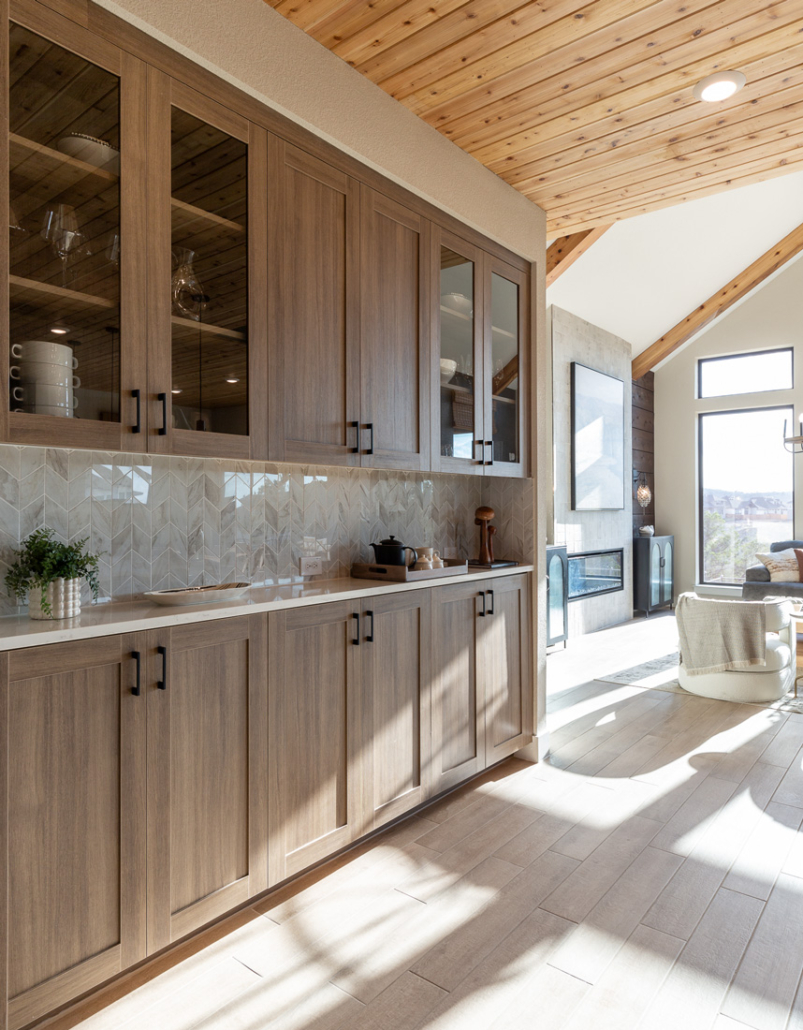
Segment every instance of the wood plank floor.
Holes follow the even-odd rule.
[[[578,642],[577,654],[550,657],[554,757],[534,766],[513,759],[371,843],[248,910],[233,931],[79,1024],[80,1030],[405,1030],[741,1030],[800,1030],[803,1026],[803,843],[803,716],[578,678],[581,670],[608,673],[672,648],[672,619],[629,624]]]

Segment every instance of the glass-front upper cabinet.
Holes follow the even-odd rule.
[[[433,320],[438,361],[439,401],[435,408],[433,468],[445,471],[479,472],[484,460],[482,386],[483,382],[482,315],[483,296],[482,281],[482,251],[442,231],[434,233],[439,283],[435,291]]]
[[[525,428],[522,387],[523,377],[526,373],[522,343],[525,331],[527,285],[524,273],[493,258],[488,258],[486,285],[490,295],[486,308],[486,382],[491,381],[485,392],[486,404],[485,411],[486,469],[491,475],[524,475],[523,449]]]
[[[137,366],[144,358],[144,318],[130,318],[141,263],[131,245],[131,213],[145,183],[135,157],[130,165],[128,156],[143,149],[144,137],[136,139],[137,125],[124,130],[122,112],[144,101],[144,66],[74,26],[59,44],[16,23],[11,23],[9,38],[8,236],[9,240],[7,350],[6,440],[84,446],[121,446],[136,449],[136,406],[132,394]],[[82,42],[95,60],[80,56]]]
[[[253,308],[259,302],[251,286],[254,227],[263,247],[257,261],[264,260],[266,232],[252,220],[250,185],[254,172],[252,149],[263,163],[266,159],[266,135],[240,117],[162,75],[151,72],[157,98],[150,111],[157,123],[149,138],[155,148],[155,132],[169,141],[154,178],[156,217],[159,251],[152,262],[157,280],[159,323],[152,333],[151,362],[152,448],[182,453],[242,457],[260,457],[265,451],[265,424],[261,416],[267,384],[255,378]],[[155,346],[169,325],[170,349]],[[261,294],[267,292],[263,273]],[[264,346],[258,348],[264,361]]]

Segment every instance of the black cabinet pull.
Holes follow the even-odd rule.
[[[370,441],[368,449],[365,452],[366,455],[374,455],[374,422],[370,422],[365,424],[363,428],[367,429],[370,434]]]
[[[356,444],[354,447],[350,448],[350,452],[355,454],[359,453],[360,447],[359,448],[360,438],[360,425],[358,421],[353,421],[349,423],[351,428],[354,428],[356,431],[355,436]]]
[[[163,436],[167,435],[167,393],[159,393],[157,396],[157,400],[162,404],[162,425],[158,430],[158,435]]]
[[[136,402],[136,421],[134,426],[132,427],[131,432],[138,435],[141,431],[141,393],[139,389],[135,389],[130,392],[132,397]]]
[[[487,613],[486,610],[486,598],[484,590],[479,596],[482,598],[482,610],[478,613],[480,617],[485,617]]]
[[[352,619],[356,621],[356,636],[352,639],[352,643],[357,646],[361,645],[360,644],[360,616],[357,612],[352,614]]]
[[[135,684],[131,689],[131,693],[136,696],[141,695],[141,653],[138,651],[131,651],[131,658],[136,662]]]
[[[494,465],[493,454],[493,440],[486,440],[484,446],[485,448],[490,447],[491,451],[490,452],[491,456],[490,460],[485,460],[483,465],[490,466]]]
[[[480,447],[480,456],[478,460],[477,459],[477,464],[482,465],[484,464],[484,442],[482,439],[474,440],[475,447]]]
[[[494,615],[495,613],[494,590],[488,590],[487,593],[491,600],[491,606],[488,610],[488,615]]]
[[[162,676],[161,680],[157,680],[157,688],[163,690],[167,690],[167,648],[164,646],[157,646],[156,650],[162,659]]]
[[[366,635],[365,640],[372,643],[374,642],[374,612],[371,610],[365,612],[366,616],[370,618],[371,622],[370,634]]]

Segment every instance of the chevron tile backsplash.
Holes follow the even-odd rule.
[[[147,590],[240,580],[268,583],[296,579],[300,555],[323,555],[326,578],[347,576],[352,562],[371,559],[368,544],[392,533],[407,543],[437,546],[444,556],[463,556],[476,550],[475,508],[488,502],[498,510],[497,554],[528,560],[532,545],[531,484],[525,481],[487,480],[462,476],[313,467],[0,445],[0,615],[18,611],[2,584],[12,551],[34,529],[47,525],[66,541],[89,537],[89,549],[100,554],[101,600],[127,600]]]

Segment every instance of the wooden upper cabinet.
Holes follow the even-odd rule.
[[[484,278],[485,299],[484,308],[484,382],[483,386],[485,466],[486,475],[523,477],[527,474],[527,392],[523,385],[528,382],[528,366],[527,329],[529,305],[528,277],[525,272],[486,254]]]
[[[267,285],[267,133],[247,120],[154,69],[148,69],[148,235],[149,257],[148,304],[149,331],[148,450],[158,452],[263,459],[267,453]]]
[[[151,954],[267,889],[267,616],[255,615],[179,627],[148,633],[147,676],[142,688],[147,700],[148,836],[148,950]]]
[[[362,466],[418,470],[429,469],[431,392],[429,384],[430,336],[428,302],[430,250],[429,239],[430,224],[421,216],[363,186],[361,218],[362,229],[360,290],[361,302],[361,462]]]
[[[531,742],[532,732],[531,629],[529,579],[527,575],[494,578],[484,589],[485,601],[482,605],[487,615],[480,622],[478,658],[485,712],[485,758],[488,766],[512,754]]]
[[[333,465],[360,465],[359,244],[359,184],[335,168],[272,136],[269,173],[270,317],[269,391],[271,399],[269,451],[272,460],[315,462]]]
[[[135,652],[144,655],[144,635],[107,637],[20,650],[0,655],[0,748],[8,787],[0,792],[0,822],[11,846],[0,850],[0,876],[8,888],[7,923],[0,934],[0,961],[8,973],[7,1024],[0,1013],[0,1025],[17,1030],[146,957],[145,868],[145,696],[132,693],[137,683]]]
[[[8,186],[2,193],[9,243],[3,250],[4,271],[0,277],[0,361],[7,371],[0,379],[0,437],[9,442],[131,450],[145,449],[144,409],[135,402],[134,391],[145,392],[145,175],[146,65],[32,0],[16,0],[11,6],[8,59],[3,61],[9,127],[0,158]]]
[[[273,657],[269,693],[269,870],[271,886],[296,874],[342,848],[371,828],[372,820],[363,805],[361,744],[363,740],[360,678],[361,634],[359,602],[335,602],[269,614],[269,630]]]

